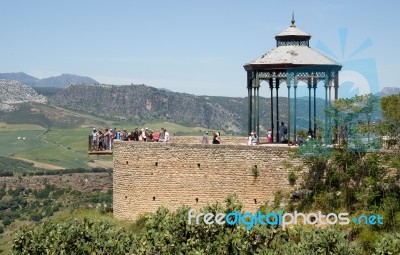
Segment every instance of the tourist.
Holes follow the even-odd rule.
[[[140,134],[137,127],[136,129],[135,127],[135,130],[132,135],[133,137],[132,141],[139,141]]]
[[[164,142],[168,142],[169,140],[169,134],[167,130],[165,128],[164,131],[165,132],[164,135]]]
[[[154,141],[153,138],[153,131],[154,130],[150,129],[147,136],[147,142],[153,142]]]
[[[302,146],[304,144],[304,140],[299,136],[296,136],[296,143],[298,146]]]
[[[138,141],[136,140],[135,139],[135,132],[130,132],[127,137],[127,140],[130,141]]]
[[[312,140],[314,138],[314,134],[312,130],[310,129],[309,129],[307,138],[309,139],[307,140]]]
[[[109,138],[110,134],[108,129],[106,128],[104,133],[103,136],[104,137],[103,146],[104,150],[109,150],[109,146],[110,140]]]
[[[147,126],[145,129],[143,139],[144,137],[143,141],[144,139],[144,142],[148,142],[148,139],[147,141],[149,134],[149,130]]]
[[[164,142],[165,136],[165,132],[164,128],[161,128],[160,134],[159,137],[159,142]]]
[[[258,143],[258,137],[256,131],[253,131],[252,145],[257,145]]]
[[[142,127],[140,134],[139,132],[139,141],[144,142],[145,142],[146,138],[145,131]]]
[[[280,142],[283,143],[285,142],[286,138],[287,131],[287,127],[283,121],[282,121],[280,126],[279,127],[279,134]]]
[[[97,135],[98,139],[98,150],[103,150],[104,148],[104,134],[99,130]]]
[[[208,131],[206,131],[202,138],[202,144],[208,144],[209,143],[208,138]]]
[[[215,132],[214,130],[213,135],[213,139],[212,143],[215,144],[220,144],[221,142],[220,135],[219,137],[219,132]]]
[[[97,150],[98,150],[97,148],[98,144],[98,140],[96,128],[93,128],[92,135],[92,144],[91,142],[92,146],[91,149],[92,151]]]
[[[125,127],[121,133],[121,140],[124,141],[128,141],[128,135],[127,130]]]
[[[110,129],[108,133],[109,133],[109,139],[108,150],[111,150],[112,149],[112,145],[114,138],[114,130],[112,129]]]
[[[116,132],[115,139],[117,140],[121,140],[121,135],[122,131],[120,129]]]
[[[155,142],[158,142],[160,137],[160,134],[158,130],[156,130],[153,135],[153,138]]]
[[[253,134],[253,132],[251,132],[248,138],[247,145],[251,145]]]
[[[252,134],[251,141],[251,145],[257,145],[258,140],[257,135],[255,131],[253,131]]]
[[[267,141],[268,143],[272,143],[272,132],[270,128],[267,133]]]

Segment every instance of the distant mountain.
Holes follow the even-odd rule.
[[[38,81],[35,86],[38,87],[54,87],[63,88],[67,86],[69,84],[95,84],[99,83],[95,80],[89,77],[85,76],[81,76],[70,74],[62,74],[62,75],[54,77],[45,78]]]
[[[400,88],[396,87],[385,87],[381,90],[382,91],[378,93],[375,95],[382,97],[389,96],[391,95],[400,93]]]
[[[26,85],[30,86],[32,87],[36,85],[36,84],[39,80],[38,78],[28,75],[22,72],[17,72],[19,73],[0,73],[0,79],[10,80],[14,80]]]
[[[59,76],[40,79],[26,74],[22,72],[16,73],[0,73],[0,79],[13,80],[17,81],[23,84],[33,87],[50,87],[63,88],[72,83],[75,84],[86,84],[90,83],[93,84],[97,84],[97,81],[89,77],[85,76],[81,76],[70,74],[63,74]]]
[[[45,103],[47,102],[47,98],[39,94],[30,87],[13,80],[0,80],[0,111],[11,111],[17,109],[19,104],[27,102],[32,102]]]

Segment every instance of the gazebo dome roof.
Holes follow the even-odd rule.
[[[288,36],[306,36],[311,37],[311,35],[298,28],[293,24],[283,31],[277,34],[275,38],[279,37]]]
[[[260,64],[267,65],[281,64],[294,65],[340,65],[338,62],[307,46],[297,46],[290,45],[288,46],[280,46],[273,49],[269,51],[260,57],[249,63],[244,66]]]
[[[296,27],[293,14],[290,26],[286,29],[275,36],[277,46],[260,57],[244,65],[245,70],[264,69],[284,69],[305,66],[319,66],[319,68],[323,68],[328,67],[340,70],[342,66],[336,61],[309,47],[309,42],[311,35]]]

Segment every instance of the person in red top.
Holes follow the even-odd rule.
[[[159,140],[160,134],[157,129],[153,134],[153,138],[155,142],[158,142]]]
[[[267,141],[268,143],[272,143],[272,132],[270,128],[267,133]]]

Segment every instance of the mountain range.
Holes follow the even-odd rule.
[[[30,108],[26,105],[6,118],[16,120],[16,115],[24,113],[21,120],[30,119],[32,108],[47,112],[40,123],[53,123],[47,119],[55,115],[60,117],[64,114],[56,113],[60,108],[115,121],[138,121],[165,120],[183,124],[189,126],[198,126],[223,130],[229,133],[242,134],[247,131],[248,111],[248,99],[236,97],[198,96],[151,87],[144,85],[128,85],[120,86],[99,84],[95,82],[85,83],[83,79],[75,79],[75,84],[71,84],[64,88],[32,86],[38,93],[46,96],[53,108],[36,106]],[[304,129],[308,127],[308,98],[297,98],[297,128]],[[262,131],[271,127],[270,119],[271,103],[270,98],[260,97],[260,123]],[[279,97],[279,120],[287,122],[288,118],[287,114],[288,100],[284,97]],[[39,84],[40,79],[21,73],[17,73],[13,76],[28,83],[36,80],[35,84]],[[319,120],[323,119],[324,100],[317,98],[316,115]],[[38,96],[34,90],[27,91],[21,83],[21,89],[18,96],[28,98]],[[385,96],[400,92],[400,88],[384,88],[378,96]],[[11,86],[16,92],[15,81],[3,81],[2,87]],[[62,75],[53,79],[67,82],[67,77],[83,77],[72,75]],[[76,121],[70,118],[67,122],[73,125],[79,125],[83,120]],[[0,103],[4,103],[7,98],[8,93],[4,92],[6,98],[0,98]],[[292,113],[294,102],[291,98],[291,107]],[[0,78],[11,75],[0,74]],[[273,105],[276,110],[276,102],[274,98]]]
[[[72,83],[75,84],[95,84],[99,82],[91,78],[86,76],[82,76],[71,74],[63,74],[58,76],[39,79],[35,77],[29,75],[23,72],[16,73],[0,73],[0,79],[10,80],[14,80],[26,85],[33,87],[52,87],[63,88]]]

